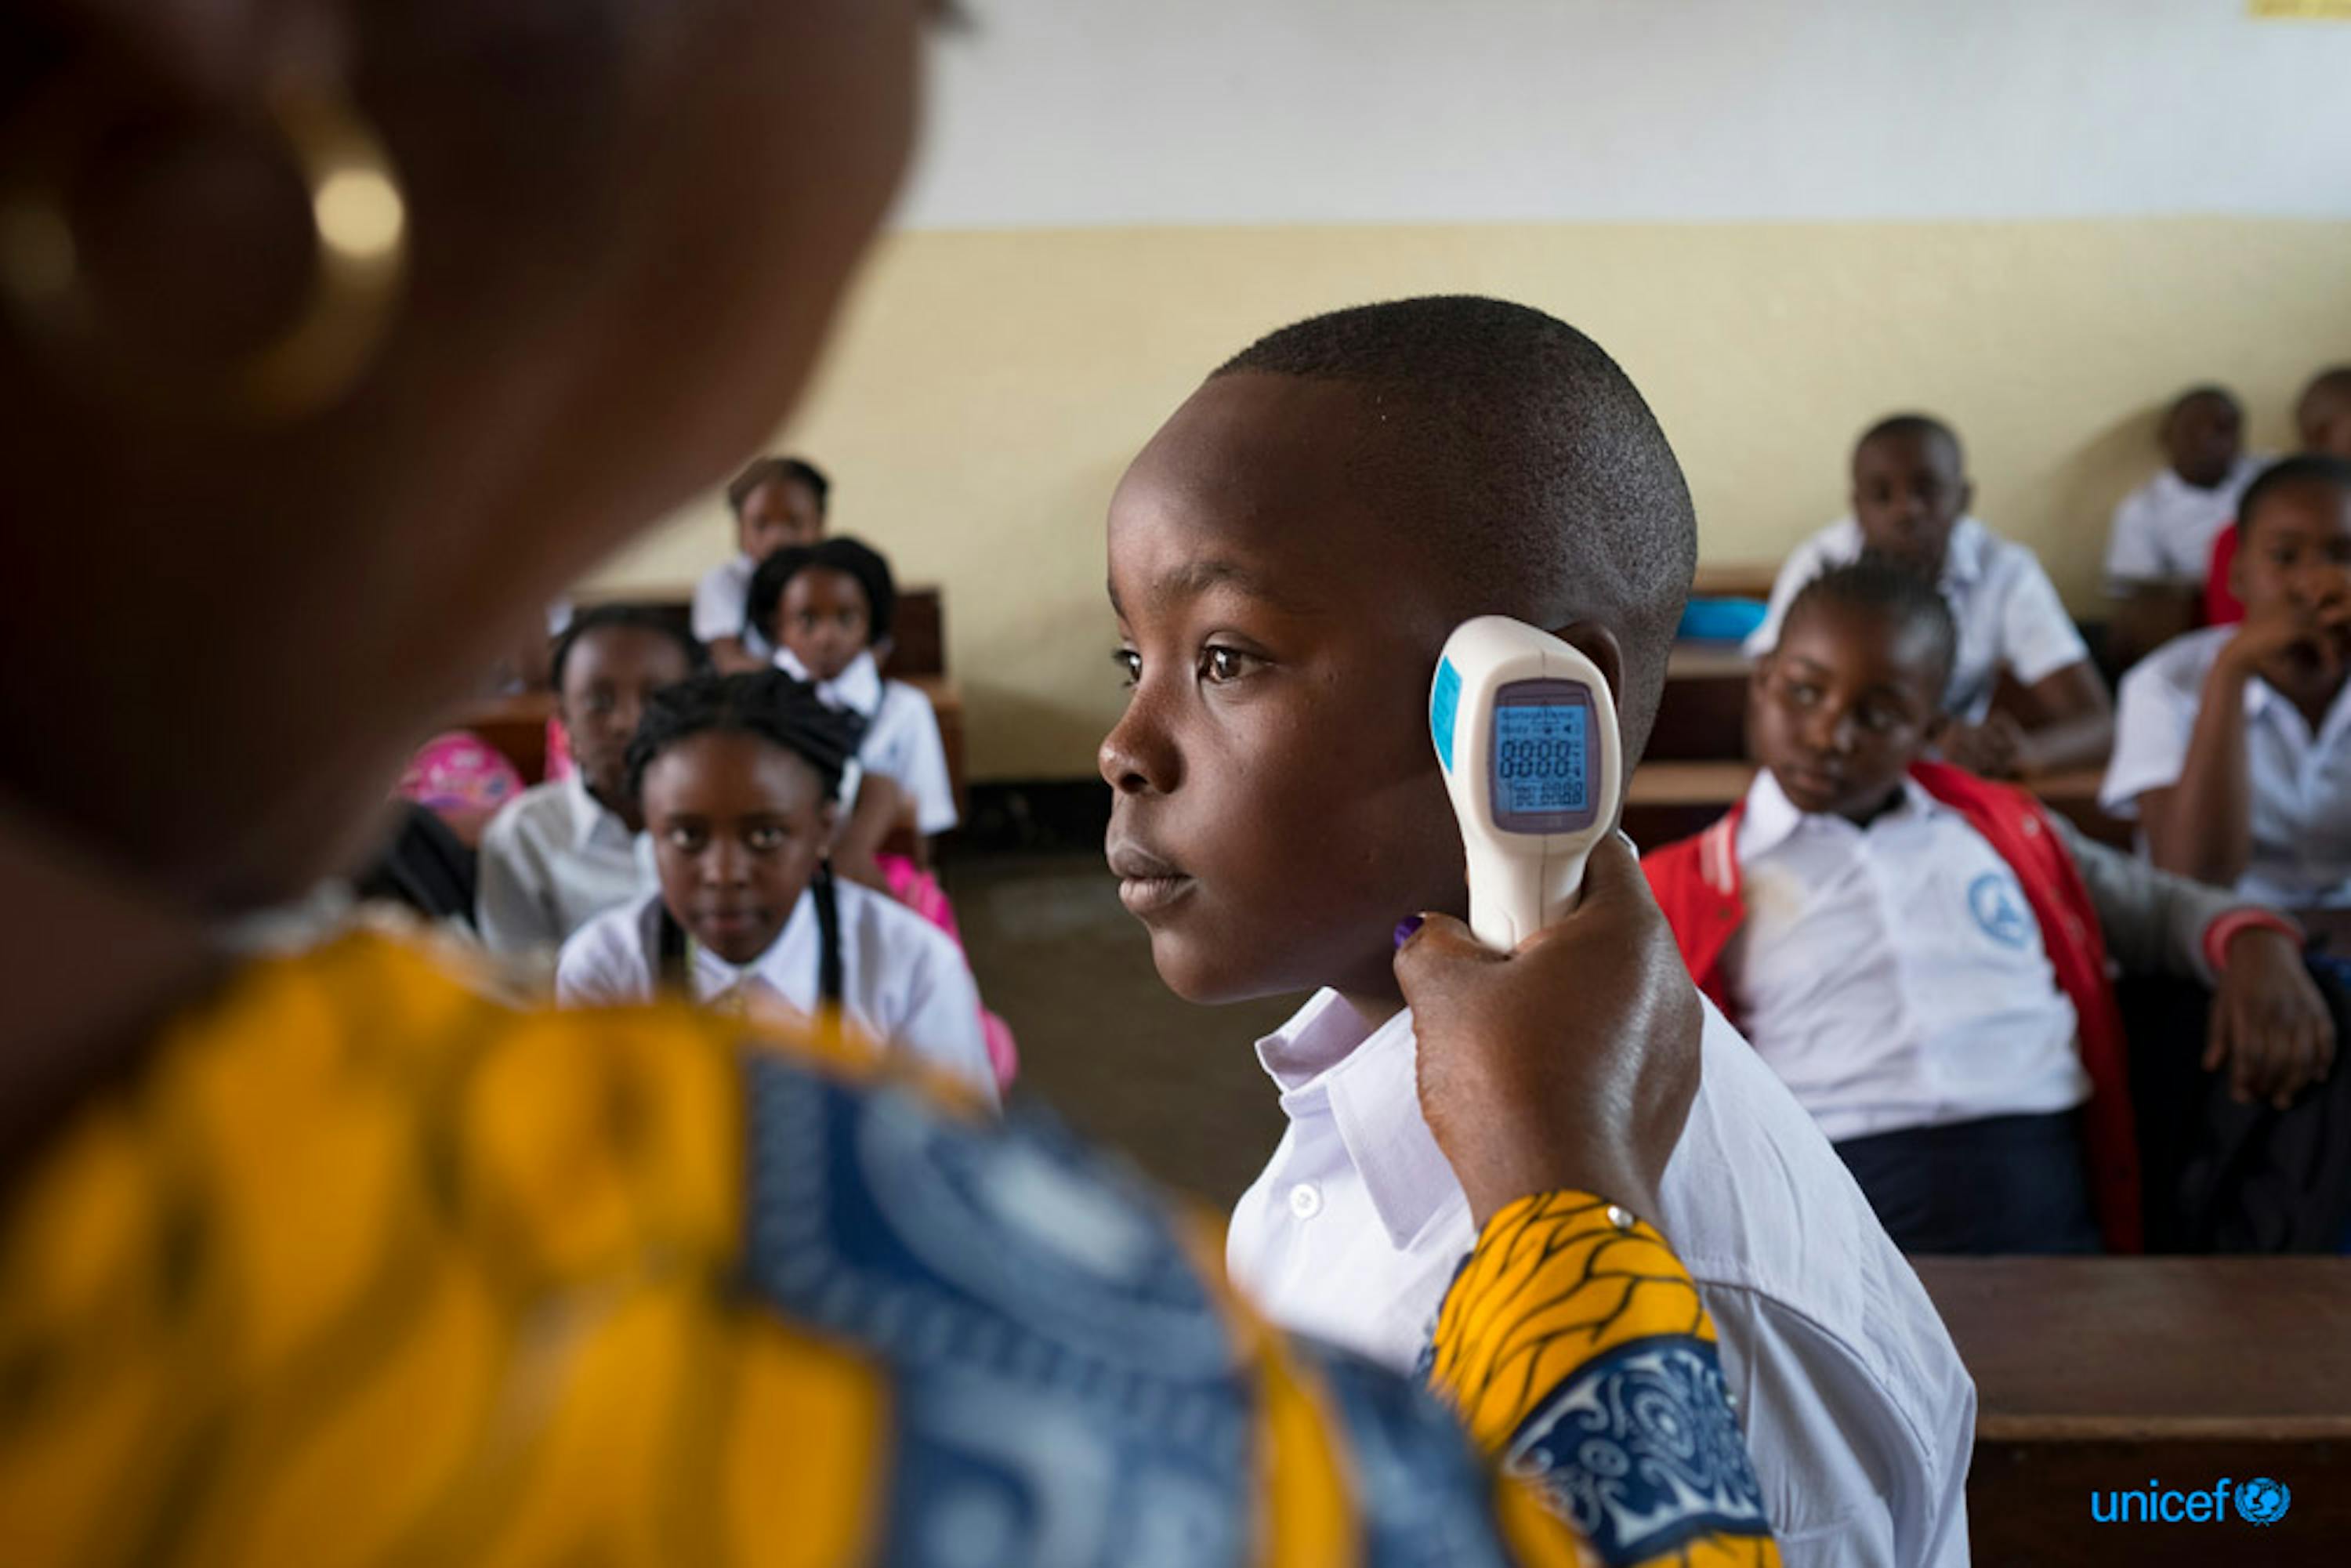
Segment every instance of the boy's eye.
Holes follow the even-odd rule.
[[[746,834],[746,843],[754,850],[764,853],[781,848],[789,836],[782,827],[771,824],[753,826]]]
[[[1130,689],[1139,683],[1142,671],[1142,662],[1138,651],[1122,648],[1113,652],[1113,660],[1123,674],[1123,685]]]
[[[705,845],[706,837],[703,830],[696,826],[679,825],[672,827],[665,835],[671,847],[684,852],[697,852]]]
[[[1253,661],[1252,656],[1227,647],[1211,645],[1203,651],[1200,669],[1202,676],[1211,684],[1225,684],[1240,678]]]
[[[1786,692],[1791,701],[1801,706],[1812,706],[1820,700],[1821,691],[1817,685],[1805,682],[1792,681],[1786,684]]]
[[[1880,734],[1889,733],[1898,726],[1901,716],[1891,709],[1869,705],[1862,709],[1860,716],[1864,727],[1871,732]]]

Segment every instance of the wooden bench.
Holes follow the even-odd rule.
[[[1701,831],[1744,796],[1758,769],[1747,761],[1644,761],[1627,784],[1625,830],[1646,850]],[[2023,781],[2043,803],[2096,841],[2125,848],[2130,843],[2132,825],[2107,816],[2098,805],[2098,790],[2104,775],[2097,769],[2083,769],[2044,776]]]
[[[1980,1563],[2299,1564],[2351,1561],[2351,1258],[1920,1258],[1913,1260],[1978,1385],[1979,1415],[1969,1498],[1974,1561]],[[2185,1492],[2258,1477],[2279,1480],[2293,1493],[2288,1515],[2266,1529],[2231,1517],[2227,1522],[2094,1522],[2090,1494],[2158,1486]]]
[[[968,814],[964,706],[958,685],[946,674],[941,593],[935,587],[902,589],[892,647],[883,673],[920,689],[930,700],[938,720],[957,812]],[[513,762],[528,784],[542,781],[546,768],[545,729],[554,707],[551,693],[532,692],[479,699],[454,713],[445,727],[473,729]],[[668,589],[578,595],[580,605],[625,603],[674,612],[683,620],[690,612],[691,591]]]

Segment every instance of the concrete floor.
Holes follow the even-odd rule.
[[[959,855],[940,868],[984,998],[1015,1030],[1023,1060],[1014,1099],[1042,1102],[1099,1141],[1123,1151],[1156,1177],[1220,1208],[1228,1208],[1269,1156],[1284,1126],[1272,1084],[1257,1063],[1252,1041],[1290,1016],[1302,997],[1203,1009],[1177,998],[1157,979],[1144,927],[1123,910],[1098,851],[1054,854]]]

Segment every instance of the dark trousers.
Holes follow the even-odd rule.
[[[1896,1244],[1907,1253],[2095,1253],[2101,1242],[2087,1193],[2076,1113],[2001,1116],[1865,1136],[1834,1145]]]

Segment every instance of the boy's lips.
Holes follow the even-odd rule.
[[[1819,796],[1830,796],[1838,793],[1844,787],[1842,774],[1806,764],[1792,764],[1779,770],[1783,785],[1793,785],[1799,792]]]
[[[1113,841],[1107,848],[1107,858],[1111,872],[1120,879],[1119,896],[1130,913],[1142,916],[1162,910],[1186,895],[1195,884],[1193,878],[1162,858],[1130,842]]]

